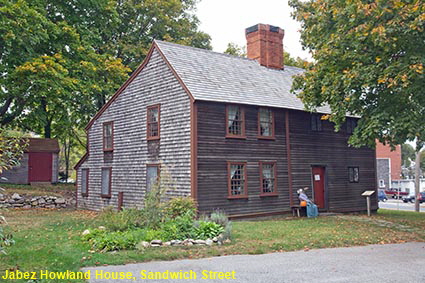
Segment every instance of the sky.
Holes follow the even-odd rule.
[[[225,52],[228,43],[233,42],[240,46],[246,46],[245,32],[245,28],[261,23],[277,26],[285,30],[285,35],[283,41],[285,51],[290,53],[292,57],[300,57],[303,59],[311,60],[311,56],[307,51],[303,51],[300,41],[300,35],[298,31],[301,27],[297,21],[293,20],[290,14],[292,10],[288,5],[288,0],[202,0],[198,3],[196,14],[201,23],[200,30],[209,34],[212,39],[213,50],[217,52]]]

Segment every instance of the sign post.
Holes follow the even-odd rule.
[[[374,191],[366,191],[361,194],[361,196],[362,196],[366,197],[367,205],[367,212],[369,217],[371,216],[370,203],[370,196],[371,196],[376,192]]]

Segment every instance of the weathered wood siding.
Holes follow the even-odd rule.
[[[7,180],[0,179],[0,183],[4,183],[23,184],[28,184],[28,160],[29,156],[28,153],[25,153],[20,161],[20,165],[16,166],[9,170],[4,171],[0,176],[6,178]]]
[[[123,191],[123,207],[142,207],[146,188],[146,164],[155,163],[163,163],[162,169],[167,168],[174,181],[175,189],[171,194],[176,195],[190,195],[190,99],[159,54],[155,49],[148,63],[141,72],[94,123],[89,130],[89,155],[85,162],[78,168],[78,180],[81,181],[81,170],[89,167],[89,191],[87,197],[83,197],[79,188],[78,203],[80,207],[97,210],[109,206],[118,207],[118,193]],[[160,104],[160,141],[146,141],[146,107],[155,104]],[[102,128],[103,122],[114,121],[114,150],[110,153],[104,153],[102,145]],[[101,167],[112,166],[112,197],[109,199],[101,197]]]
[[[246,123],[246,139],[237,139],[225,138],[226,131],[225,118],[225,103],[197,102],[198,106],[198,149],[197,153],[198,167],[198,204],[201,212],[210,211],[217,208],[224,209],[228,214],[233,215],[261,213],[274,213],[289,209],[288,171],[287,173],[284,114],[284,110],[274,109],[276,125],[275,132],[276,140],[258,140],[257,135],[257,115],[258,107],[252,106],[244,106]],[[242,161],[247,162],[248,199],[228,199],[227,161]],[[278,196],[260,197],[260,182],[259,161],[277,161],[277,185]]]
[[[329,211],[361,211],[366,210],[366,202],[365,198],[359,195],[366,190],[376,190],[376,185],[375,150],[367,148],[359,148],[349,147],[347,142],[349,137],[345,124],[342,126],[340,132],[335,132],[333,124],[327,121],[322,121],[322,131],[312,131],[310,124],[310,113],[299,111],[290,111],[290,134],[292,162],[292,171],[294,191],[295,196],[297,188],[310,187],[308,194],[311,198],[312,178],[311,165],[322,165],[326,167],[327,201]],[[359,167],[359,183],[350,183],[348,175],[348,167]],[[373,209],[377,209],[376,193],[372,200]]]
[[[359,195],[365,190],[375,189],[375,151],[370,149],[356,149],[347,146],[348,135],[344,126],[341,132],[335,133],[332,124],[327,121],[322,121],[322,131],[318,132],[311,131],[310,120],[310,114],[306,112],[280,109],[273,109],[275,114],[275,140],[262,140],[257,138],[257,118],[258,106],[244,106],[246,122],[246,139],[235,139],[225,138],[225,103],[197,102],[198,106],[197,158],[198,166],[198,200],[200,212],[206,212],[218,208],[223,209],[230,215],[264,214],[290,211],[290,199],[288,177],[287,156],[285,138],[285,111],[289,111],[293,195],[294,203],[298,203],[296,190],[305,186],[312,187],[312,165],[321,165],[326,166],[327,179],[327,202],[329,211],[352,211],[365,210],[365,200]],[[247,161],[248,199],[228,199],[227,166],[227,161]],[[277,161],[277,175],[278,197],[260,197],[260,182],[259,161]],[[358,166],[360,170],[360,178],[359,183],[348,183],[348,166]],[[311,190],[307,193],[311,198]],[[372,203],[376,210],[376,202]]]

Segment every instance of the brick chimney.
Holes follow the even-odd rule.
[[[278,27],[264,24],[257,24],[245,30],[247,42],[247,56],[248,58],[257,60],[260,64],[260,65],[276,69],[283,69],[284,65],[283,58],[283,44],[284,30]]]

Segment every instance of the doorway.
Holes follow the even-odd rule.
[[[325,181],[326,175],[326,167],[324,166],[312,166],[312,175],[313,191],[314,201],[318,208],[325,209],[326,207],[326,179]]]

